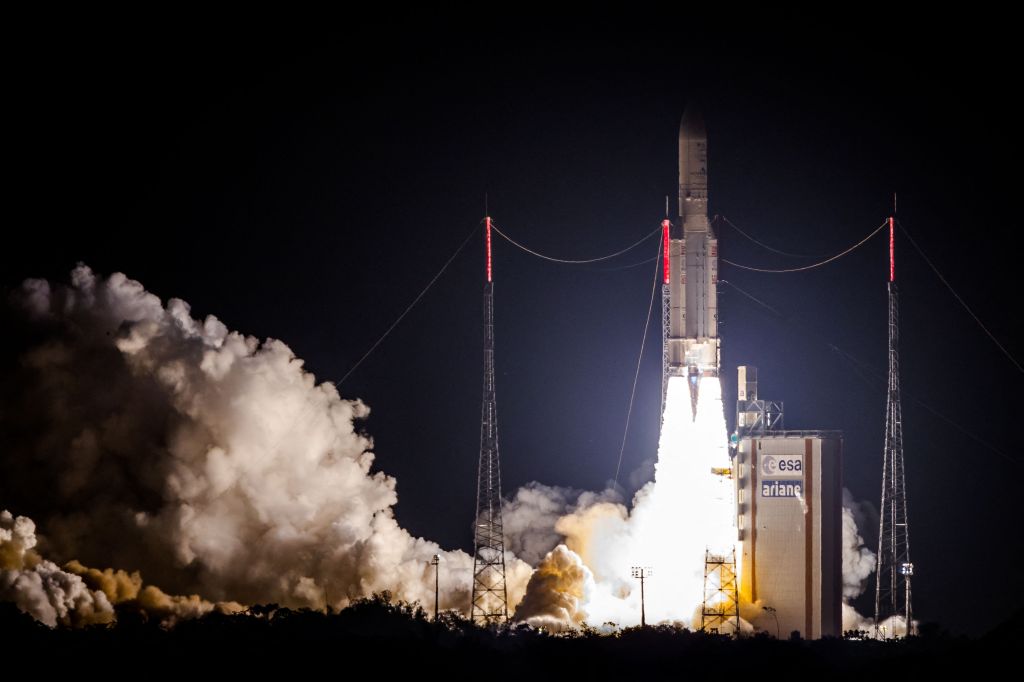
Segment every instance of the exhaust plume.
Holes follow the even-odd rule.
[[[592,588],[580,578],[564,581],[565,570],[552,568],[550,580],[540,576],[530,582],[524,602],[550,619],[560,617],[562,627],[575,627],[581,619],[591,626],[640,624],[640,583],[631,577],[631,566],[652,566],[654,576],[646,582],[646,609],[648,621],[700,626],[696,615],[703,601],[703,580],[705,549],[722,554],[731,551],[735,539],[733,483],[728,477],[713,473],[728,468],[727,437],[719,380],[713,377],[701,379],[696,414],[692,408],[689,386],[685,377],[672,377],[669,381],[654,480],[635,493],[631,510],[609,499],[591,499],[556,521],[555,530],[565,538],[565,546],[546,558],[538,572],[550,564],[564,567],[577,560],[594,575]],[[564,603],[575,604],[575,609],[561,608]]]

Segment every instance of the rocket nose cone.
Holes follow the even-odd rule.
[[[696,106],[690,105],[685,110],[681,120],[680,129],[680,138],[694,139],[697,138],[706,138],[706,131],[703,118]]]

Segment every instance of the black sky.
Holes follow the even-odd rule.
[[[215,314],[234,330],[286,341],[320,380],[339,380],[415,296],[483,215],[485,191],[495,220],[514,237],[543,252],[579,259],[614,251],[654,229],[675,186],[677,122],[688,102],[700,102],[709,129],[711,209],[778,249],[811,253],[836,253],[881,223],[898,192],[900,220],[992,332],[1019,359],[1024,356],[1015,291],[1019,139],[1012,49],[991,27],[951,24],[928,35],[867,20],[851,25],[732,26],[713,19],[687,43],[679,37],[689,17],[534,26],[490,20],[468,33],[444,17],[347,24],[335,29],[145,20],[129,33],[96,16],[78,23],[30,27],[8,46],[7,86],[9,199],[1,284],[10,289],[29,276],[63,279],[78,260],[101,272],[123,271],[163,298],[183,297],[198,315]],[[916,614],[955,631],[983,632],[1021,605],[1017,487],[1024,461],[1013,431],[1022,379],[903,239],[898,245],[907,475]],[[651,283],[648,266],[617,271],[545,264],[499,241],[496,246],[497,387],[505,491],[531,481],[599,490],[614,473]],[[828,268],[797,275],[759,275],[722,265],[721,276],[778,310],[780,317],[723,285],[721,303],[725,387],[731,404],[736,364],[759,366],[762,397],[785,400],[787,427],[843,429],[846,485],[856,498],[878,504],[886,358],[886,246],[881,238]],[[399,479],[399,521],[414,533],[470,550],[479,429],[482,245],[476,238],[396,331],[339,390],[369,403],[379,468]],[[623,468],[627,473],[655,454],[660,360],[654,343],[645,355]],[[724,227],[719,234],[724,258],[769,267],[791,266]],[[631,263],[655,255],[652,241],[620,262]]]

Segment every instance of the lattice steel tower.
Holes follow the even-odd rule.
[[[904,634],[912,634],[911,581],[913,566],[910,559],[906,493],[905,486],[898,348],[899,326],[898,295],[895,280],[894,255],[894,219],[890,217],[890,256],[888,353],[889,357],[888,376],[888,397],[886,418],[883,473],[880,513],[879,544],[876,567],[875,623],[876,635],[893,636],[895,632],[878,633],[882,620],[897,615],[907,624]]]
[[[500,471],[495,392],[493,300],[491,244],[491,218],[486,216],[485,223],[487,281],[485,285],[483,300],[484,324],[484,371],[476,518],[474,522],[474,561],[471,618],[475,623],[487,625],[506,622],[508,618],[501,499]]]

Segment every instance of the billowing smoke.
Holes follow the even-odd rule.
[[[864,524],[865,514],[861,504],[856,501],[848,490],[843,488],[842,520],[842,568],[843,586],[842,627],[843,631],[858,630],[873,631],[874,627],[873,621],[861,615],[849,602],[862,594],[869,578],[875,569],[876,554],[866,547],[858,528]]]
[[[580,625],[584,622],[587,616],[584,606],[590,601],[594,586],[593,575],[577,554],[561,544],[548,552],[530,578],[525,596],[515,614],[515,619],[553,631],[560,631]]]
[[[173,593],[202,595],[207,600],[340,609],[355,599],[388,589],[396,599],[433,603],[433,570],[427,563],[436,552],[442,555],[440,608],[468,610],[472,558],[461,551],[444,552],[435,543],[412,536],[395,521],[396,481],[373,467],[372,441],[358,426],[370,411],[361,401],[342,399],[331,383],[318,383],[282,341],[263,341],[230,331],[217,318],[194,319],[186,302],[173,298],[166,304],[121,273],[103,279],[83,265],[73,270],[71,286],[55,286],[41,280],[28,280],[14,297],[18,352],[0,394],[0,500],[35,519],[45,532],[46,556],[138,572]],[[72,577],[62,599],[77,604],[48,612],[28,605],[29,581],[44,585],[46,578],[31,565],[34,577],[5,578],[5,588],[27,610],[46,622],[60,622],[70,612],[110,610],[107,589],[84,589],[83,575],[61,572]],[[510,606],[521,600],[531,568],[510,555],[506,558]],[[136,597],[159,605],[175,598],[143,588]]]
[[[198,617],[214,611],[229,613],[241,611],[245,607],[235,602],[212,603],[195,595],[185,597],[168,595],[154,585],[144,586],[140,572],[128,573],[122,570],[99,570],[86,567],[76,560],[70,561],[62,568],[40,556],[35,548],[38,544],[34,521],[24,516],[15,517],[5,509],[0,514],[0,601],[12,602],[21,610],[49,626],[83,626],[109,623],[115,620],[115,606],[129,604],[136,610],[164,625],[172,625],[180,620]]]
[[[531,482],[518,489],[502,506],[503,526],[506,549],[521,559],[534,566],[538,565],[552,549],[562,542],[566,533],[557,527],[563,517],[605,503],[615,504],[621,501],[620,495],[610,488],[598,493],[563,487],[549,486],[536,482]]]
[[[843,595],[844,601],[856,598],[863,593],[867,579],[875,570],[876,555],[864,545],[863,539],[858,529],[858,525],[863,525],[864,514],[850,492],[844,488],[843,493],[842,522],[842,557]]]
[[[33,521],[23,516],[15,517],[5,509],[0,514],[0,601],[13,602],[22,611],[51,627],[58,625],[72,626],[107,623],[114,619],[113,606],[103,591],[90,589],[79,575],[62,570],[51,561],[45,560],[34,550],[38,542]]]

